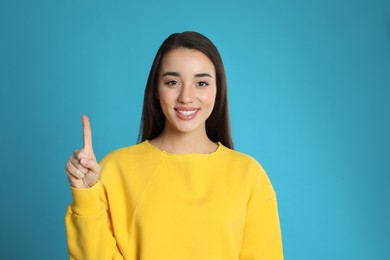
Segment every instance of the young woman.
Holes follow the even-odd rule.
[[[93,152],[91,130],[88,118],[83,115],[84,147],[73,154],[66,165],[66,170],[71,187],[73,200],[67,211],[65,218],[70,259],[107,259],[178,260],[283,259],[282,244],[275,193],[265,172],[256,160],[244,154],[234,151],[230,133],[225,74],[221,57],[212,42],[201,34],[193,32],[172,34],[163,42],[156,55],[146,84],[139,144],[111,152],[98,164]]]

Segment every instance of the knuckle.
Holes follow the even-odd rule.
[[[77,159],[73,156],[71,156],[69,160],[71,164],[72,162],[74,165],[74,163],[76,160]]]
[[[83,167],[79,167],[78,169],[80,172],[84,174],[88,172],[88,169],[87,169]]]
[[[81,152],[77,154],[76,158],[79,160],[85,157],[85,154],[82,152]]]

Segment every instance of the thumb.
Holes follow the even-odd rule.
[[[92,140],[92,135],[90,123],[88,117],[85,115],[82,116],[83,134],[84,144],[83,149],[87,154],[91,155],[95,154],[93,153]]]
[[[94,174],[99,175],[100,171],[100,167],[99,163],[95,160],[93,160],[81,159],[80,162],[85,168],[87,168],[94,173]]]

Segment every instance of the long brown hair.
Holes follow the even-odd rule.
[[[217,92],[214,107],[212,113],[206,121],[206,132],[209,139],[214,142],[220,142],[227,147],[233,149],[233,144],[231,136],[229,114],[228,110],[227,89],[226,77],[222,60],[220,55],[214,44],[206,37],[199,33],[188,31],[181,33],[175,33],[169,36],[162,44],[158,50],[153,62],[148,78],[144,94],[143,109],[140,130],[138,140],[140,142],[153,139],[162,133],[165,123],[165,117],[162,111],[159,101],[156,97],[158,81],[158,76],[161,62],[165,54],[174,49],[181,48],[195,49],[203,53],[211,60],[214,65],[216,73]]]

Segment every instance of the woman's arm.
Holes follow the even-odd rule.
[[[70,259],[123,259],[117,247],[115,238],[113,237],[109,212],[104,202],[101,198],[104,196],[103,188],[100,182],[99,182],[89,189],[76,189],[72,188],[72,194],[73,200],[72,204],[68,207],[65,218],[66,229],[68,245],[68,250]]]
[[[260,166],[260,171],[254,179],[252,187],[252,192],[248,202],[243,242],[239,259],[242,260],[259,260],[263,259],[272,260],[282,260],[283,258],[282,240],[278,213],[276,196],[272,186],[264,170]]]
[[[98,181],[100,174],[101,168],[96,159],[92,146],[92,137],[90,123],[87,116],[82,116],[84,144],[82,149],[75,151],[66,164],[66,171],[70,185],[72,194],[72,203],[68,208],[66,213],[65,220],[69,255],[71,259],[123,259],[119,252],[116,245],[116,241],[112,233],[111,222],[108,209],[103,190],[103,186]]]

